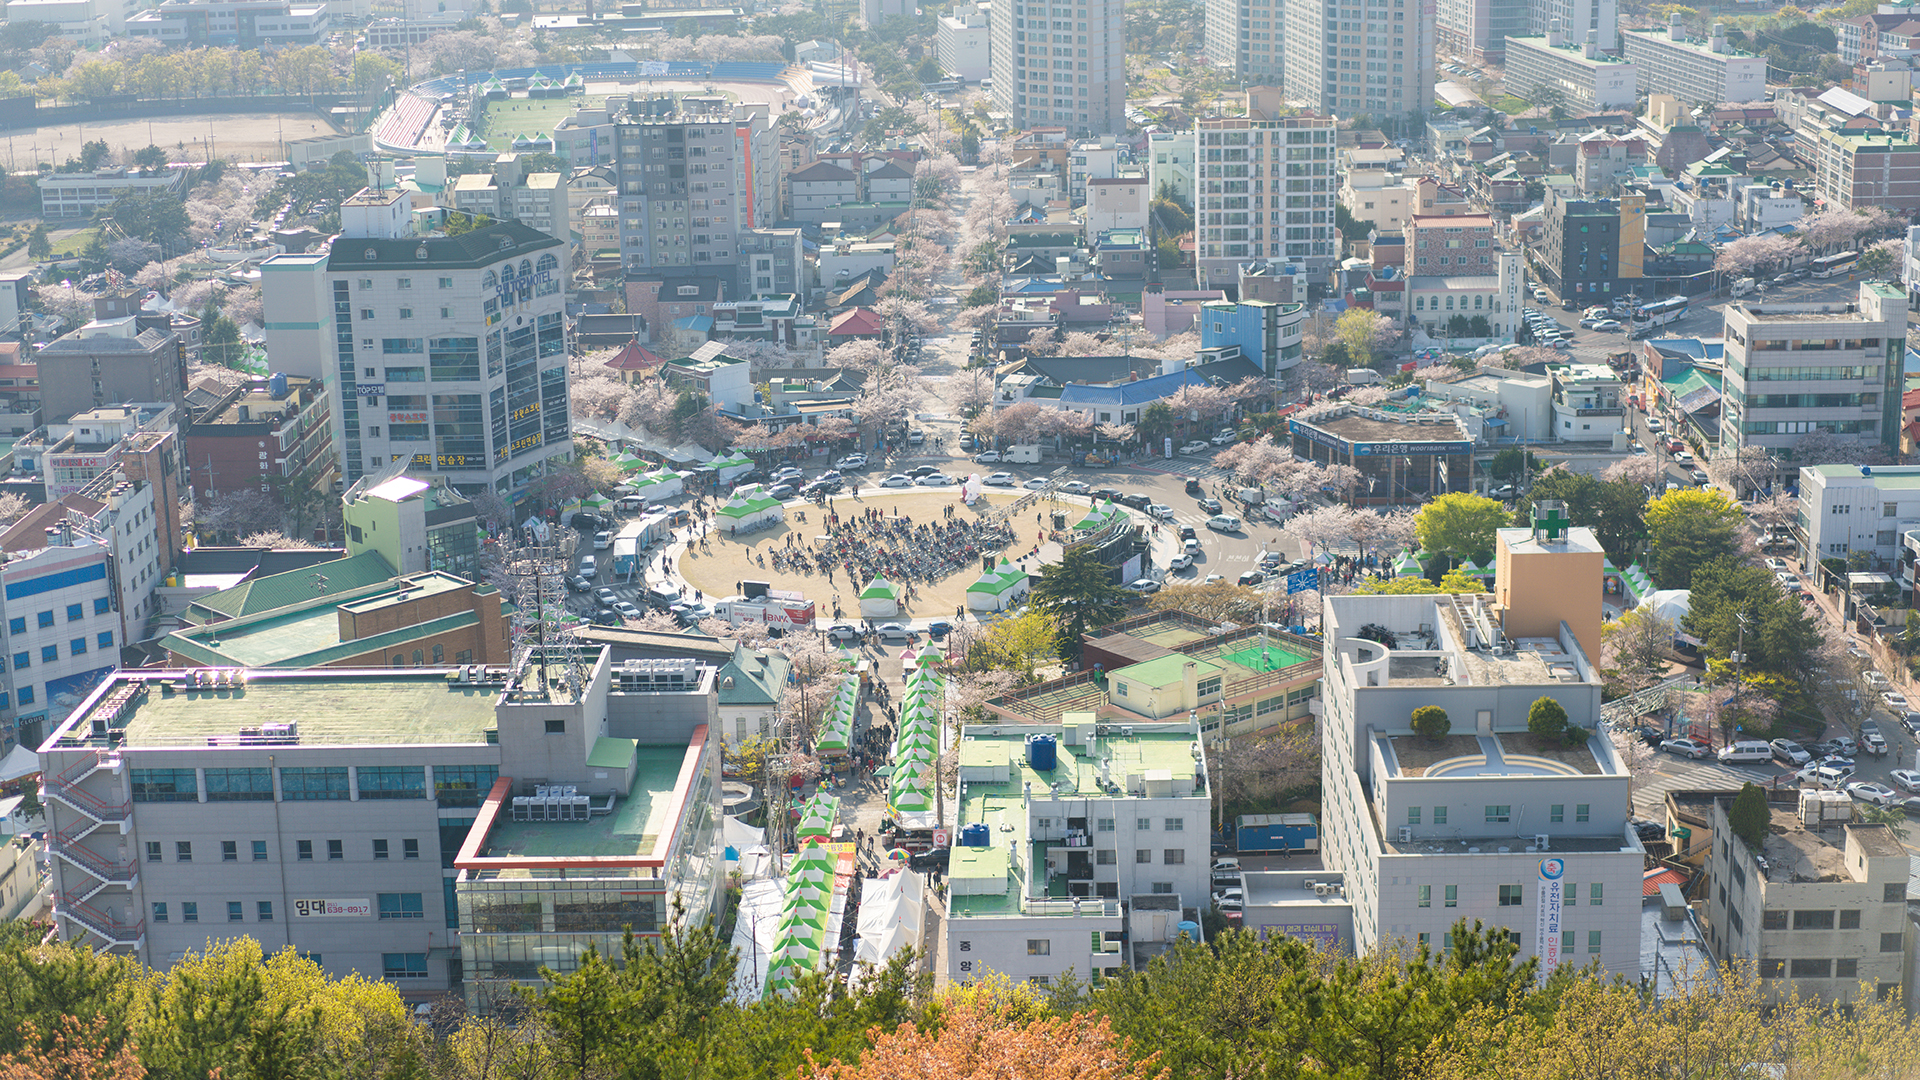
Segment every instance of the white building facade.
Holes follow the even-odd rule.
[[[1239,264],[1263,258],[1303,265],[1312,273],[1330,268],[1338,252],[1332,213],[1339,184],[1334,174],[1335,121],[1332,117],[1307,115],[1268,119],[1256,107],[1255,116],[1199,120],[1196,136],[1195,195],[1198,287],[1237,287]]]
[[[1705,42],[1687,40],[1680,18],[1675,17],[1667,30],[1647,29],[1621,32],[1623,56],[1637,67],[1641,93],[1673,95],[1686,105],[1718,105],[1765,101],[1767,58],[1730,49],[1721,24],[1714,24],[1715,34]]]
[[[1720,441],[1723,447],[1754,445],[1787,450],[1802,436],[1821,430],[1841,441],[1898,451],[1902,370],[1909,305],[1906,291],[1895,283],[1861,281],[1855,303],[1755,303],[1737,300],[1725,309],[1726,364]]]
[[[1315,112],[1343,116],[1365,113],[1378,119],[1395,118],[1417,123],[1431,108],[1434,97],[1434,67],[1437,30],[1433,7],[1414,0],[1287,0],[1285,12],[1286,48],[1284,75],[1286,98]]]
[[[1542,96],[1543,90],[1557,95],[1569,110],[1577,114],[1634,107],[1638,74],[1634,65],[1600,53],[1594,43],[1569,43],[1563,30],[1551,29],[1543,36],[1509,37],[1506,42],[1507,85],[1509,92],[1529,102]]]
[[[952,13],[940,15],[936,29],[935,46],[936,57],[943,71],[973,84],[990,76],[990,8],[988,4],[980,3],[971,6],[959,5]]]
[[[1125,127],[1125,33],[1123,0],[1075,0],[1071,5],[1055,1],[1039,3],[1016,1],[1000,4],[989,21],[993,95],[998,107],[1009,114],[1015,127],[1063,126],[1075,134],[1116,133]]]

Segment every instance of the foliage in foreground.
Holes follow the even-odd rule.
[[[394,986],[356,978],[333,980],[289,950],[268,957],[251,939],[219,943],[163,974],[14,931],[0,939],[0,1080],[647,1080],[670,1077],[871,1080],[940,1077],[1028,1080],[1480,1080],[1740,1080],[1758,1075],[1904,1080],[1920,1075],[1920,1047],[1898,1001],[1863,1000],[1844,1012],[1793,1000],[1769,1003],[1771,988],[1742,970],[1677,972],[1674,993],[1656,1002],[1636,984],[1565,964],[1543,981],[1502,929],[1461,922],[1443,952],[1418,942],[1403,953],[1336,957],[1299,940],[1228,931],[1204,946],[1185,941],[1146,969],[1091,986],[1069,977],[1045,989],[996,977],[935,993],[912,956],[869,974],[855,991],[810,977],[786,997],[740,1003],[729,989],[743,964],[709,928],[625,941],[615,955],[586,954],[571,973],[543,972],[544,984],[529,994],[498,988],[494,1017],[465,1017],[448,1001],[431,1025],[414,1023]]]

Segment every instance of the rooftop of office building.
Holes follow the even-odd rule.
[[[1389,775],[1432,778],[1603,775],[1610,771],[1584,744],[1570,748],[1559,742],[1541,740],[1526,732],[1502,732],[1489,735],[1453,734],[1437,739],[1409,735],[1379,736]]]
[[[1765,323],[1870,322],[1874,320],[1859,308],[1858,303],[1806,303],[1754,304],[1737,301],[1727,306],[1728,315],[1740,315],[1753,322]]]
[[[340,615],[367,616],[433,597],[474,587],[470,581],[438,571],[391,579],[372,591],[341,600],[338,593],[309,595],[284,607],[254,615],[177,631],[166,636],[161,643],[169,652],[208,665],[249,667],[319,666],[410,642],[478,622],[478,615],[471,609],[361,637],[347,636],[351,620]],[[476,591],[484,594],[496,591],[492,585],[481,585]]]
[[[1302,426],[1318,429],[1353,443],[1467,441],[1469,437],[1460,419],[1451,413],[1424,414],[1418,421],[1403,417],[1395,417],[1375,409],[1362,409],[1352,406],[1342,406],[1331,413],[1295,422]]]
[[[1073,913],[1065,879],[1048,880],[1044,848],[1065,844],[1064,840],[1031,840],[1028,809],[1032,797],[1070,799],[1082,807],[1085,800],[1209,796],[1193,723],[1143,723],[1131,725],[1076,723],[1072,719],[1060,725],[975,725],[964,728],[959,753],[962,789],[948,874],[955,884],[948,903],[951,917],[1012,915],[1031,908],[1022,902],[1034,898],[1063,901]],[[1028,758],[1027,741],[1031,735],[1055,736],[1055,767],[1040,771]],[[989,829],[987,846],[969,846],[961,836],[969,825],[984,825]],[[1015,849],[1028,872],[1024,881],[1015,862]],[[1099,910],[1102,900],[1086,900],[1088,911]]]
[[[534,860],[565,858],[613,858],[662,855],[662,845],[673,827],[674,795],[688,750],[686,745],[642,745],[626,739],[600,738],[586,764],[592,768],[623,769],[630,754],[635,764],[633,784],[626,796],[611,798],[610,813],[596,814],[583,821],[516,820],[510,797],[474,853],[481,858]]]
[[[1769,831],[1761,846],[1759,861],[1770,883],[1836,882],[1865,881],[1869,877],[1864,867],[1850,867],[1846,854],[1847,843],[1850,837],[1865,856],[1907,859],[1910,854],[1885,824],[1854,824],[1844,816],[1823,826],[1806,824],[1803,804],[1770,802]],[[1808,795],[1827,798],[1850,816],[1850,805],[1844,793],[1801,792],[1803,803]],[[1728,793],[1715,800],[1723,807],[1729,807],[1736,795]]]
[[[465,745],[490,743],[503,673],[478,681],[456,681],[456,672],[443,669],[255,671],[208,669],[121,671],[104,681],[51,739],[55,749],[115,745],[138,749],[226,746]]]
[[[1537,685],[1585,682],[1592,673],[1588,659],[1573,638],[1506,638],[1493,631],[1501,622],[1490,594],[1388,596],[1352,595],[1328,598],[1324,632],[1358,668],[1384,660],[1377,670],[1378,680],[1361,686]]]

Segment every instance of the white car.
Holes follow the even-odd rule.
[[[624,600],[618,600],[610,606],[624,619],[639,619],[643,617],[643,613],[632,603]]]
[[[951,485],[955,482],[952,477],[937,472],[920,477],[916,482],[919,486],[931,486],[935,487]]]
[[[1188,538],[1183,543],[1183,549],[1184,553],[1191,556],[1197,555],[1203,550],[1201,542],[1196,538]]]
[[[1172,521],[1174,514],[1173,508],[1164,504],[1153,503],[1146,508],[1147,514],[1151,517],[1165,521]]]
[[[1790,566],[1785,560],[1775,557],[1770,557],[1764,560],[1764,564],[1768,570],[1778,573],[1783,573],[1790,572]]]
[[[1240,532],[1243,526],[1240,518],[1231,515],[1220,514],[1210,517],[1206,523],[1208,528],[1224,532]]]
[[[1908,699],[1898,692],[1889,691],[1882,694],[1882,699],[1889,709],[1896,713],[1903,713],[1909,711],[1910,707]]]
[[[836,642],[845,643],[857,641],[862,637],[860,631],[853,626],[845,624],[836,624],[827,631],[828,638]]]
[[[1901,769],[1892,771],[1888,776],[1894,785],[1911,792],[1920,792],[1920,770]]]
[[[1230,431],[1222,431],[1211,438],[1210,442],[1213,446],[1220,447],[1232,444],[1238,439],[1237,433]]]
[[[1204,580],[1203,584],[1211,584],[1225,579],[1223,574],[1214,573],[1208,574]]]
[[[1170,571],[1178,571],[1188,569],[1194,565],[1192,556],[1185,554],[1181,554],[1171,559],[1168,565]]]
[[[1211,444],[1205,441],[1194,441],[1184,445],[1178,450],[1181,455],[1192,455],[1204,453],[1214,448]]]
[[[1593,329],[1597,331],[1608,332],[1622,330],[1622,324],[1617,320],[1607,319],[1609,320],[1602,320],[1594,324]]]
[[[1690,451],[1683,450],[1673,453],[1672,458],[1676,463],[1685,465],[1691,464],[1695,461],[1695,457]]]
[[[1122,587],[1128,591],[1142,595],[1146,595],[1159,591],[1161,583],[1150,578],[1139,578]]]
[[[1060,485],[1060,489],[1063,493],[1074,494],[1085,494],[1090,490],[1090,486],[1085,482],[1077,480],[1071,480]]]
[[[1049,478],[1045,477],[1032,477],[1020,485],[1026,489],[1037,490],[1047,487],[1050,482]]]
[[[1017,479],[1012,474],[1005,472],[996,472],[982,479],[982,485],[1011,487],[1016,485]]]
[[[882,481],[879,486],[883,488],[909,488],[914,486],[913,479],[903,474],[894,474]]]
[[[613,541],[613,534],[609,531],[600,531],[594,535],[592,546],[595,551],[605,550],[612,547]]]
[[[854,453],[843,457],[836,464],[837,468],[844,470],[864,468],[868,462],[865,454]]]
[[[976,463],[988,464],[986,463],[998,463],[1002,460],[1000,452],[990,450],[976,455],[973,459]]]
[[[1874,782],[1853,782],[1846,786],[1846,793],[1856,800],[1874,805],[1883,806],[1887,805],[1900,796],[1897,792],[1887,785]]]

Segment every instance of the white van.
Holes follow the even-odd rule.
[[[1741,740],[1721,748],[1717,753],[1718,760],[1724,764],[1758,764],[1770,762],[1774,756],[1769,742],[1753,740]]]

